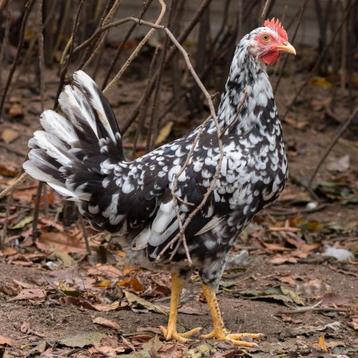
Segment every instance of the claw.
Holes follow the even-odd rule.
[[[183,333],[179,333],[175,331],[170,330],[170,331],[166,328],[162,326],[158,327],[161,329],[163,335],[166,340],[175,340],[179,342],[183,343],[187,342],[190,337],[196,334],[201,331],[202,328],[200,327],[195,328],[189,331]]]
[[[251,348],[252,347],[259,347],[256,343],[243,340],[241,339],[244,338],[259,339],[264,336],[262,333],[229,333],[225,330],[215,330],[214,328],[214,330],[207,334],[201,336],[201,338],[208,339],[214,338],[215,339],[222,341],[230,342],[231,343],[238,346],[247,347]]]

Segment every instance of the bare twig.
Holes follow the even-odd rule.
[[[130,28],[124,37],[122,42],[118,49],[114,58],[104,79],[102,86],[102,90],[105,88],[110,78],[111,73],[113,72],[114,68],[118,61],[123,50],[125,45],[133,32],[138,25],[137,23],[134,23]],[[138,17],[141,20],[147,11],[153,0],[147,0],[144,4],[140,14]]]
[[[272,0],[266,0],[264,5],[262,11],[260,18],[260,25],[263,24],[263,23],[267,16],[269,12],[271,5]]]
[[[200,5],[200,6],[187,25],[177,38],[179,43],[183,43],[187,38],[199,20],[205,10],[211,2],[211,0],[203,0]],[[143,95],[136,105],[128,119],[126,121],[122,126],[121,130],[123,134],[125,133],[136,118],[139,112],[141,106],[145,99]],[[169,63],[175,54],[177,50],[176,46],[172,46],[169,50],[164,63],[164,66]],[[157,78],[159,74],[159,70],[151,77],[150,86],[150,90],[151,92],[154,88]]]
[[[88,255],[91,255],[92,252],[90,247],[88,235],[83,218],[81,214],[79,212],[79,221],[85,243],[86,249]]]
[[[299,28],[301,24],[303,15],[305,11],[307,5],[310,0],[305,0],[300,10],[295,30],[291,40],[291,43],[294,44],[298,31]],[[290,57],[286,54],[283,62],[280,68],[280,72],[274,89],[274,94],[276,93],[280,83],[285,68],[288,61],[288,57]]]
[[[331,40],[325,47],[321,52],[317,59],[315,64],[303,83],[302,84],[297,91],[293,99],[289,105],[287,106],[286,111],[282,117],[282,120],[284,120],[288,114],[290,112],[291,108],[297,100],[301,94],[303,90],[315,74],[322,60],[324,59],[327,52],[328,51],[347,20],[349,18],[350,10],[352,7],[353,3],[350,3],[345,9],[344,14],[342,20],[340,24],[333,35],[332,36]]]
[[[54,109],[56,109],[58,105],[58,99],[60,94],[62,90],[65,79],[66,74],[72,58],[74,51],[74,40],[79,24],[79,19],[84,0],[81,0],[78,6],[77,10],[72,29],[72,32],[69,40],[65,48],[64,53],[61,58],[64,58],[64,54],[68,52],[69,54],[66,59],[64,64],[62,67],[60,75],[60,80],[56,96],[55,104],[54,105]]]
[[[17,177],[13,183],[1,192],[0,193],[0,199],[1,199],[14,191],[16,187],[22,183],[27,177],[27,173],[23,173]]]
[[[5,221],[4,221],[0,239],[0,248],[2,248],[4,246],[7,234],[7,230],[10,214],[10,207],[12,202],[12,198],[10,195],[7,199],[6,204],[6,212]]]
[[[358,108],[357,106],[351,115],[351,116],[347,118],[345,122],[342,125],[337,132],[333,140],[329,146],[327,148],[320,159],[317,165],[308,182],[308,187],[311,188],[312,186],[313,181],[315,178],[319,170],[326,159],[333,148],[350,124],[358,114]]]
[[[38,55],[39,75],[40,88],[41,108],[41,112],[45,111],[44,110],[45,94],[44,71],[44,49],[43,26],[43,0],[39,0],[38,5],[36,11],[36,17],[39,22],[37,28]],[[37,190],[36,195],[34,210],[34,215],[32,223],[32,240],[35,241],[37,237],[37,229],[39,214],[40,210],[41,196],[44,186],[44,182],[39,182]]]
[[[132,62],[137,56],[142,48],[148,41],[154,33],[155,29],[153,28],[152,27],[140,42],[124,64],[119,71],[110,82],[103,91],[105,93],[112,88],[114,84],[118,81],[129,66]],[[161,22],[165,14],[166,10],[166,5],[164,1],[162,0],[158,0],[160,4],[161,8],[160,14],[159,15],[154,24],[158,26]],[[139,24],[140,24],[141,20],[137,19],[136,19]]]
[[[120,5],[121,1],[122,0],[116,0],[109,11],[104,17],[100,24],[101,27],[109,23],[114,15],[115,15]],[[91,53],[89,57],[82,67],[85,68],[90,64],[95,56],[102,46],[105,40],[106,36],[107,35],[103,35],[98,41],[95,47]]]
[[[16,55],[9,73],[3,93],[0,104],[0,120],[1,120],[3,112],[5,102],[10,85],[17,66],[19,62],[21,53],[23,46],[24,42],[26,25],[33,6],[35,1],[36,0],[28,0],[26,4],[25,5],[24,13],[21,24],[19,42],[18,42]]]

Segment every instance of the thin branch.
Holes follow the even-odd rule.
[[[104,16],[104,17],[100,24],[101,28],[104,25],[108,24],[112,18],[116,13],[121,3],[121,0],[116,0],[106,16]],[[82,67],[85,68],[90,64],[95,56],[102,46],[106,38],[106,35],[103,35],[98,41],[95,47],[91,53],[89,57]]]
[[[14,191],[27,177],[27,173],[23,173],[17,177],[13,183],[1,192],[0,193],[0,199],[1,199]]]
[[[346,120],[339,129],[336,135],[331,143],[327,148],[320,159],[317,165],[308,182],[308,187],[312,189],[312,184],[319,170],[326,159],[333,148],[350,124],[358,114],[358,108],[357,106],[351,115],[351,116],[346,119]]]
[[[291,110],[291,108],[297,100],[301,94],[303,90],[309,82],[316,72],[321,62],[324,58],[327,52],[331,47],[335,40],[337,36],[340,32],[345,23],[349,17],[350,11],[354,2],[350,4],[345,8],[344,15],[340,24],[333,35],[332,36],[331,41],[327,44],[318,57],[316,62],[312,69],[302,84],[297,91],[293,99],[289,105],[288,105],[285,113],[282,117],[283,121]]]
[[[27,21],[31,12],[32,8],[34,4],[35,0],[28,0],[25,6],[24,13],[21,24],[19,41],[17,46],[16,55],[9,73],[4,90],[0,104],[0,120],[1,120],[3,112],[5,102],[9,88],[17,66],[19,62],[22,48],[24,43],[25,33]]]
[[[307,6],[307,5],[310,0],[305,0],[305,1],[302,6],[299,14],[298,19],[294,33],[292,37],[291,43],[294,44],[298,31],[299,28],[301,24],[303,15]],[[289,57],[286,53],[282,66],[280,67],[280,71],[274,90],[274,94],[276,94],[278,88],[285,68],[288,61],[288,57]]]
[[[152,27],[140,42],[133,52],[131,54],[119,71],[110,82],[103,91],[103,93],[105,93],[110,90],[113,86],[118,81],[129,66],[139,53],[144,45],[145,45],[154,33],[156,28]],[[161,8],[160,14],[159,15],[154,24],[155,25],[159,25],[161,22],[165,14],[166,10],[166,5],[164,1],[165,0],[158,0],[160,4]],[[139,23],[143,20],[137,19],[135,20]]]
[[[106,75],[102,84],[102,90],[105,88],[109,81],[111,73],[113,72],[114,68],[118,61],[123,50],[125,45],[133,32],[138,25],[139,24],[135,23],[134,22],[124,37],[122,42],[118,49],[114,58]],[[153,0],[147,0],[143,6],[143,8],[140,13],[138,17],[141,20],[147,11]]]

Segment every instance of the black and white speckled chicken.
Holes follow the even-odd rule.
[[[172,289],[169,321],[167,328],[161,327],[166,339],[184,341],[200,329],[194,329],[185,333],[178,333],[176,329],[177,311],[181,289],[191,270],[198,270],[213,321],[213,331],[203,337],[229,341],[239,345],[252,346],[256,343],[244,341],[245,337],[258,338],[260,334],[238,333],[229,333],[224,327],[216,297],[215,291],[224,269],[228,253],[237,235],[257,212],[278,197],[284,187],[287,176],[287,164],[281,126],[265,66],[275,63],[283,52],[295,54],[295,49],[288,42],[287,33],[277,19],[265,21],[264,26],[253,30],[242,39],[236,49],[225,88],[218,110],[217,120],[222,134],[223,154],[220,171],[213,190],[206,203],[194,216],[185,230],[186,241],[192,264],[190,266],[182,244],[172,256],[173,248],[163,249],[179,232],[178,214],[183,223],[201,202],[213,179],[220,156],[215,120],[210,120],[187,135],[168,144],[164,145],[133,161],[126,161],[123,154],[121,136],[114,114],[108,102],[90,77],[81,71],[74,72],[72,84],[65,87],[59,98],[62,115],[50,110],[45,111],[41,117],[42,130],[36,131],[29,142],[30,152],[24,168],[29,175],[48,184],[60,194],[77,203],[80,211],[96,227],[116,232],[125,226],[128,232],[129,256],[140,265],[157,269],[169,270],[172,274]],[[185,168],[181,170],[199,130],[203,131]],[[171,193],[175,182],[175,195],[182,200],[175,201]]]

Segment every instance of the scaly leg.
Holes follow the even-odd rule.
[[[202,338],[208,339],[209,338],[214,338],[219,340],[226,341],[233,343],[233,344],[245,347],[257,347],[256,343],[246,341],[240,339],[247,337],[255,339],[259,338],[264,335],[260,333],[255,334],[253,333],[229,333],[224,327],[224,323],[221,314],[216,295],[215,288],[203,284],[202,287],[204,295],[207,301],[212,318],[213,324],[213,330],[208,334],[202,336]]]
[[[184,280],[177,275],[178,274],[172,273],[172,284],[171,295],[170,308],[169,319],[167,328],[160,326],[160,328],[166,340],[176,340],[180,342],[186,342],[188,338],[197,333],[201,330],[201,327],[195,328],[187,332],[183,333],[178,333],[176,325],[177,323],[177,311],[180,299],[181,291],[184,285]]]

